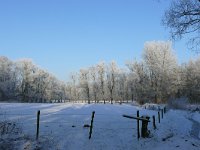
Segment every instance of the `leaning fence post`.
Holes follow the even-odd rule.
[[[92,132],[93,126],[93,122],[95,111],[92,112],[91,122],[89,134],[89,139],[91,139]]]
[[[37,125],[36,136],[36,140],[38,140],[39,134],[39,128],[40,114],[40,109],[37,113]]]
[[[160,111],[158,111],[158,120],[160,124]]]
[[[154,131],[156,129],[155,116],[153,116],[153,123]]]
[[[140,135],[139,122],[139,120],[138,118],[137,120],[137,127],[138,139],[139,141]],[[139,118],[139,110],[137,110],[137,117]]]

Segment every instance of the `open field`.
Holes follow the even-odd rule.
[[[200,116],[199,112],[192,112],[177,110],[170,110],[164,115],[163,120],[161,117],[161,123],[158,123],[157,115],[158,116],[157,110],[150,110],[135,106],[125,104],[121,105],[117,104],[90,104],[90,105],[81,103],[77,104],[64,103],[60,104],[40,104],[10,103],[0,103],[0,118],[1,122],[13,123],[15,127],[11,131],[11,133],[6,133],[1,131],[0,144],[0,148],[12,149],[27,149],[25,150],[34,149],[47,149],[52,150],[56,149],[63,150],[121,150],[138,149],[152,150],[150,149],[158,150],[162,149],[163,150],[186,150],[191,149],[196,150],[200,149],[200,133],[199,135]],[[137,121],[122,117],[123,114],[135,116],[138,109],[140,112],[140,116],[144,115],[148,115],[151,117],[150,122],[148,127],[151,133],[149,138],[142,139],[144,138],[137,139]],[[94,123],[92,137],[90,140],[88,139],[89,133],[89,128],[83,128],[84,124],[90,124],[92,111],[95,111]],[[40,121],[40,129],[38,142],[35,140],[36,136],[36,129],[37,111],[41,110]],[[155,114],[157,130],[153,130],[152,119]]]

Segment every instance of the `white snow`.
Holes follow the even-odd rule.
[[[81,103],[77,104],[69,104],[65,103],[57,104],[33,104],[11,103],[0,103],[0,119],[15,122],[21,127],[22,131],[19,135],[14,135],[22,138],[17,138],[19,142],[14,142],[16,149],[34,149],[38,147],[42,149],[52,150],[56,149],[63,150],[69,149],[70,150],[127,150],[131,149],[158,150],[174,150],[186,150],[191,149],[196,150],[200,150],[200,140],[190,135],[191,134],[193,122],[187,118],[190,117],[196,121],[200,121],[199,112],[190,112],[178,110],[170,110],[165,114],[159,125],[157,115],[157,110],[150,110],[144,109],[138,106],[113,104],[89,104],[91,105]],[[140,110],[140,115],[148,115],[151,117],[151,121],[148,127],[151,132],[151,138],[141,139],[138,142],[137,135],[137,128],[136,120],[134,120],[122,117],[123,114],[134,116],[136,116],[136,110]],[[90,124],[92,111],[95,111],[94,124],[92,136],[90,140],[88,139],[89,133],[89,128],[84,128],[83,124]],[[35,142],[36,128],[36,115],[38,110],[41,110],[40,123],[40,129],[39,140]],[[152,119],[153,114],[156,116],[156,123],[157,129],[153,130]],[[7,140],[6,136],[1,136],[0,139]],[[170,137],[164,141],[162,140],[167,137]]]
[[[193,119],[200,123],[200,112],[194,112],[193,115]]]

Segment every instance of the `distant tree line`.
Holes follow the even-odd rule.
[[[3,101],[8,101],[29,102],[49,102],[52,100],[62,100],[67,98],[66,92],[65,89],[66,85],[57,79],[53,75],[42,69],[41,69],[34,64],[30,59],[25,59],[14,62],[8,59],[7,57],[1,56],[0,59],[0,100]]]
[[[31,60],[25,59],[14,62],[3,56],[0,59],[0,101],[7,101],[30,102],[54,102],[55,100],[59,102],[66,100],[73,102],[82,101],[89,103],[95,102],[96,103],[114,103],[118,102],[120,103],[134,100],[140,103],[150,102],[161,103],[166,102],[170,99],[184,97],[188,98],[192,103],[200,103],[200,58],[195,60],[191,60],[187,63],[179,65],[176,57],[172,49],[171,42],[159,41],[151,41],[144,44],[142,59],[141,61],[130,61],[126,62],[126,68],[120,68],[115,61],[113,61],[107,64],[103,61],[93,66],[87,68],[83,68],[78,72],[70,74],[70,80],[66,83],[57,79],[56,77],[35,65]]]
[[[161,103],[166,102],[170,99],[184,97],[188,98],[191,102],[195,103],[200,102],[200,58],[195,60],[191,60],[187,63],[179,65],[176,57],[173,51],[171,42],[161,41],[151,41],[144,44],[142,59],[141,61],[132,61],[126,62],[126,68],[119,68],[116,62],[114,60],[108,64],[104,62],[100,62],[97,64],[88,68],[80,69],[80,71],[71,75],[71,81],[67,83],[68,95],[70,99],[74,101],[85,99],[88,103],[93,102],[111,102],[109,103],[118,102],[125,102],[128,100],[135,100],[142,104],[142,103],[149,102]]]

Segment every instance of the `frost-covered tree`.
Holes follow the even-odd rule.
[[[36,71],[37,68],[36,67],[33,63],[32,60],[28,59],[24,59],[17,62],[17,69],[19,70],[19,74],[18,79],[20,80],[19,95],[18,95],[20,98],[22,102],[31,102],[31,98],[32,99],[34,98],[32,97],[34,93],[33,94],[34,88],[33,83],[34,79],[34,75]]]
[[[34,89],[34,93],[35,91],[34,95],[36,99],[36,100],[33,101],[40,102],[46,102],[48,98],[49,83],[52,82],[49,77],[50,75],[49,73],[43,70],[38,68],[35,73],[33,77],[33,81],[34,85],[33,84]]]
[[[98,93],[99,87],[97,79],[98,79],[97,76],[97,70],[96,66],[92,66],[91,68],[90,66],[90,72],[91,82],[92,86],[91,84],[92,89],[92,93],[95,103],[98,102]]]
[[[132,95],[136,101],[137,101],[142,104],[150,97],[151,92],[149,92],[149,79],[146,68],[144,64],[144,62],[139,62],[135,61],[133,62],[129,62],[126,64],[130,71],[129,78],[131,82],[129,85],[131,86]]]
[[[78,80],[78,74],[76,73],[71,73],[70,76],[70,82],[68,82],[68,89],[70,94],[69,95],[70,100],[74,101],[79,99],[78,91],[78,87],[77,86],[79,78]]]
[[[35,65],[30,59],[22,59],[15,62],[14,62],[10,60],[6,57],[1,56],[0,59],[0,100],[13,100],[23,102],[49,102],[54,99],[60,100],[60,101],[67,98],[66,85],[51,74]]]
[[[148,76],[149,76],[151,88],[153,89],[154,96],[154,100],[155,102],[164,101],[170,96],[175,89],[174,89],[173,85],[175,84],[176,78],[176,74],[177,64],[175,55],[173,53],[171,42],[159,41],[154,41],[150,42],[146,42],[144,46],[144,52],[143,56],[147,71]]]
[[[72,83],[70,81],[66,83],[66,90],[65,88],[66,92],[67,96],[68,94],[68,100],[71,101],[72,97],[72,89],[73,91],[72,87]]]
[[[198,60],[190,60],[188,64],[185,67],[184,77],[185,81],[184,88],[184,93],[186,97],[188,97],[191,102],[195,103],[199,103],[200,101],[200,58],[196,59]]]
[[[90,83],[90,78],[89,69],[80,69],[79,79],[80,81],[80,86],[83,92],[84,97],[87,99],[89,105],[90,103],[90,86],[89,81]]]
[[[105,105],[105,68],[106,70],[105,65],[105,63],[103,62],[101,62],[97,64],[97,71],[98,75],[99,89],[100,87],[99,91],[100,89],[101,100],[103,100]]]
[[[129,97],[129,83],[128,76],[124,69],[119,69],[117,75],[116,85],[115,89],[116,89],[117,100],[121,101],[119,102],[121,103],[126,101],[124,100],[128,101]]]
[[[107,87],[109,94],[111,104],[113,104],[114,94],[114,92],[116,84],[117,77],[119,70],[117,66],[116,62],[112,61],[107,67],[107,74],[106,72],[107,77],[106,80],[107,80],[106,84],[107,82]]]
[[[18,85],[17,78],[17,74],[16,65],[6,57],[2,56],[0,58],[0,101],[5,100],[11,99],[15,97],[15,95],[16,89]]]

